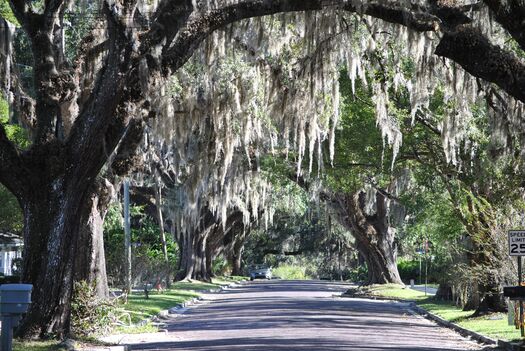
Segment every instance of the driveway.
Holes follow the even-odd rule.
[[[341,350],[358,350],[371,351],[380,350],[397,351],[480,350],[484,347],[412,313],[408,304],[371,300],[333,297],[348,289],[348,285],[321,281],[256,281],[222,293],[207,295],[204,304],[189,309],[182,315],[167,320],[167,332],[136,336],[126,341],[135,350],[253,351],[306,350],[330,351]]]

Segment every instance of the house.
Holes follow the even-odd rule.
[[[23,239],[19,236],[14,234],[8,233],[0,233],[0,275],[9,276],[13,275],[13,259],[21,258],[23,245]]]

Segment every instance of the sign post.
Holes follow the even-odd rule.
[[[522,258],[525,254],[525,230],[508,230],[509,256],[517,256],[518,283],[518,287],[522,285]],[[519,320],[521,336],[524,337],[525,335],[524,322],[523,315],[524,309],[523,300],[519,298]]]

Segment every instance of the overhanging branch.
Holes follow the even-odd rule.
[[[256,0],[254,1],[244,1],[239,3],[203,13],[190,18],[185,27],[180,30],[174,43],[168,43],[167,48],[163,54],[163,68],[175,71],[183,65],[202,41],[212,32],[229,24],[245,19],[287,12],[313,11],[329,8],[339,8],[345,11],[355,13],[367,15],[392,23],[400,24],[417,31],[436,31],[442,21],[437,17],[429,13],[420,11],[413,12],[397,4],[385,5],[378,1],[370,2],[363,6],[357,6],[350,2],[340,5],[329,1],[321,0]]]
[[[485,80],[494,83],[509,94],[521,101],[525,102],[525,66],[516,56],[489,42],[487,38],[477,30],[467,26],[461,26],[455,31],[445,33],[441,41],[436,48],[435,54],[444,57],[448,58],[458,63],[468,72],[474,76]]]
[[[519,0],[508,0],[504,1],[500,0],[483,0],[485,4],[489,7],[496,20],[502,27],[506,29],[511,36],[515,39],[523,50],[525,50],[525,4]]]

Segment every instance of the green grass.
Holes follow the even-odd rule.
[[[155,290],[150,291],[148,300],[143,293],[134,293],[128,297],[128,304],[122,304],[123,314],[128,314],[133,324],[157,314],[161,311],[174,307],[193,298],[200,296],[200,293],[210,290],[219,288],[232,282],[238,280],[228,277],[221,277],[219,278],[214,278],[211,283],[199,282],[200,281],[177,282],[172,284],[170,289],[159,292]],[[147,329],[146,325],[145,327],[138,327],[138,330]],[[132,329],[124,328],[128,332]]]
[[[136,323],[149,317],[158,314],[161,310],[165,310],[176,306],[179,304],[199,296],[199,294],[194,290],[180,288],[176,289],[165,290],[161,293],[157,293],[156,291],[151,291],[147,300],[144,294],[133,294],[128,297],[128,302],[122,305],[125,313],[129,313],[132,323]],[[201,291],[205,289],[200,289]]]
[[[432,313],[437,315],[446,320],[455,323],[462,327],[476,332],[494,339],[515,340],[520,339],[520,332],[513,326],[509,326],[507,320],[507,315],[502,313],[497,313],[475,318],[470,317],[474,311],[465,311],[449,302],[436,300],[432,297],[426,296],[421,292],[393,284],[388,284],[384,285],[374,285],[362,289],[370,295],[394,298],[401,300],[407,300],[414,301],[419,306]]]
[[[385,284],[383,285],[372,285],[360,288],[360,292],[370,295],[381,297],[395,298],[395,299],[415,301],[423,300],[429,297],[427,294],[427,296],[422,292],[410,289],[410,288],[395,284]]]
[[[53,350],[59,351],[66,350],[63,348],[59,348],[58,346],[60,342],[54,340],[52,341],[23,341],[25,342],[19,341],[14,341],[13,346],[13,351],[49,351]]]
[[[143,293],[134,293],[128,297],[128,303],[120,305],[121,321],[129,323],[129,319],[133,325],[116,327],[115,333],[146,333],[157,332],[158,328],[149,322],[143,325],[136,325],[136,323],[153,316],[164,310],[174,307],[181,303],[188,301],[198,296],[205,291],[218,288],[236,281],[246,280],[250,278],[240,276],[224,277],[213,278],[212,283],[207,283],[195,281],[189,282],[177,282],[171,285],[170,289],[159,293],[155,290],[150,291],[148,300]],[[48,341],[14,341],[13,351],[61,351],[65,349],[59,347],[59,341],[53,340]]]

